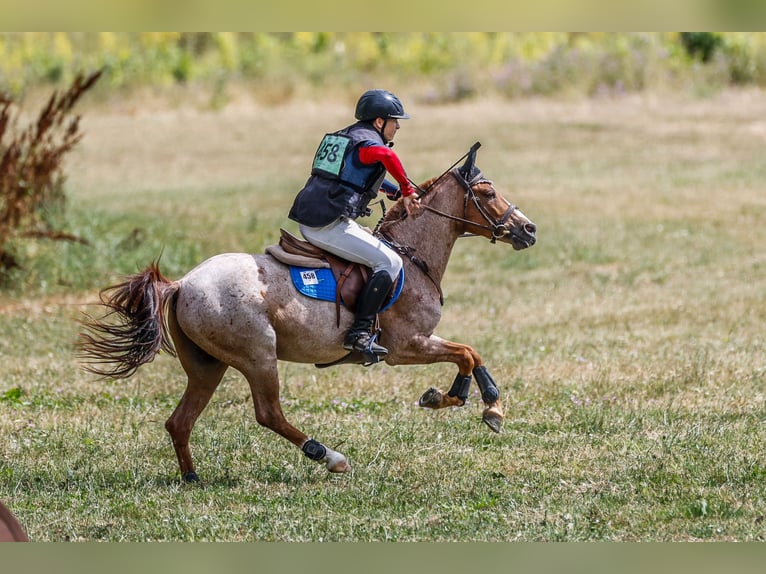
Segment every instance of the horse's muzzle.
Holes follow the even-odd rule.
[[[536,226],[533,222],[528,222],[517,228],[512,228],[507,232],[503,238],[504,241],[510,242],[515,250],[522,250],[533,246],[536,242]]]

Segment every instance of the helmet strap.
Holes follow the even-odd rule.
[[[387,141],[384,135],[384,131],[389,120],[389,118],[381,118],[384,119],[383,124],[379,130],[377,130],[379,134],[383,140],[386,146],[390,147],[389,148],[393,147],[394,143],[393,141]]]
[[[390,148],[393,147],[394,143],[393,141],[387,141],[385,136],[384,131],[389,120],[389,118],[379,118],[383,120],[383,125],[379,128],[377,127],[376,122],[377,118],[369,122],[371,126],[380,136],[386,146]]]

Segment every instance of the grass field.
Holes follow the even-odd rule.
[[[196,426],[191,444],[203,486],[182,484],[164,423],[182,394],[185,380],[176,359],[162,355],[128,381],[98,381],[80,370],[72,353],[81,312],[96,312],[97,290],[146,265],[161,252],[164,274],[176,278],[204,258],[225,251],[259,251],[277,239],[278,226],[296,229],[285,217],[321,134],[346,124],[354,102],[258,107],[241,100],[216,113],[133,102],[84,110],[84,139],[69,163],[67,230],[87,239],[91,245],[34,242],[20,246],[28,275],[11,277],[0,297],[0,460],[0,498],[15,512],[33,540],[186,541],[583,541],[762,540],[766,534],[765,332],[766,238],[766,96],[747,90],[698,99],[679,95],[648,95],[598,100],[481,101],[441,107],[410,105],[395,147],[417,182],[442,172],[480,139],[479,166],[538,226],[539,244],[521,253],[477,238],[458,241],[444,284],[445,309],[437,334],[475,346],[498,381],[507,414],[503,433],[495,436],[480,421],[482,404],[475,390],[464,408],[438,412],[419,410],[415,401],[430,385],[447,388],[456,374],[453,365],[317,369],[309,365],[281,364],[283,409],[296,426],[346,454],[355,470],[344,476],[331,475],[256,422],[247,384],[231,370]]]

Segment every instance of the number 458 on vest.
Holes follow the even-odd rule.
[[[320,175],[337,179],[342,171],[345,156],[348,149],[352,142],[348,136],[337,134],[326,134],[319,146],[316,152],[312,166],[312,175]]]

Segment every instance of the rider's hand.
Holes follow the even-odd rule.
[[[420,201],[419,197],[415,194],[411,194],[403,197],[403,202],[406,210],[409,215],[412,215],[419,210],[420,206]]]

